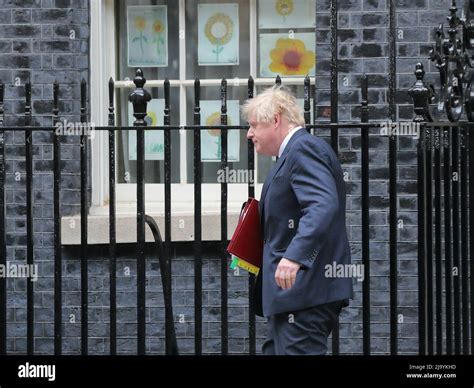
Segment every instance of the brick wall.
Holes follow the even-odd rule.
[[[0,79],[5,85],[5,97],[6,125],[23,125],[25,84],[29,79],[32,83],[33,124],[38,125],[52,125],[51,117],[54,79],[60,84],[60,118],[75,122],[79,121],[80,83],[82,78],[88,80],[89,56],[89,1],[82,0],[0,0]],[[52,132],[33,132],[34,209],[34,258],[39,267],[40,279],[35,283],[36,345],[38,352],[52,352],[53,325],[48,323],[53,320],[53,219]],[[26,261],[26,190],[24,132],[6,131],[5,136],[6,143],[7,175],[6,195],[7,209],[7,260],[16,263]],[[26,352],[26,280],[9,278],[8,283],[8,352]],[[77,136],[63,137],[61,155],[63,161],[61,205],[63,214],[76,214],[79,210],[79,149]],[[73,288],[72,282],[65,282],[65,289]]]

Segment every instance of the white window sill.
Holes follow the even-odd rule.
[[[194,241],[194,204],[191,200],[189,203],[173,203],[171,211],[171,233],[172,241]],[[136,204],[127,204],[121,203],[116,205],[116,244],[131,243],[136,243],[137,239],[136,224],[137,226]],[[109,206],[91,207],[88,218],[88,245],[109,244]],[[201,232],[203,241],[221,241],[221,224],[220,203],[202,203],[202,225]],[[62,245],[80,245],[81,241],[80,224],[80,215],[62,217],[61,221]],[[146,203],[146,214],[154,218],[158,225],[163,241],[165,238],[165,228],[164,203]],[[236,227],[242,204],[243,203],[228,203],[227,221],[228,225],[228,239],[230,239]],[[150,229],[146,224],[146,241],[151,242],[155,241]]]

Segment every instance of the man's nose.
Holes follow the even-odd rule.
[[[253,132],[252,127],[250,127],[247,132],[247,139],[252,139],[253,135]]]

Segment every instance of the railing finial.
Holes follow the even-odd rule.
[[[427,87],[424,82],[424,77],[425,73],[424,69],[423,64],[419,62],[416,65],[415,75],[417,79],[415,83],[408,91],[413,100],[414,109],[416,116],[414,119],[415,122],[428,121],[433,121],[429,109],[429,103],[432,101],[434,94],[432,89]]]
[[[134,116],[136,119],[133,126],[147,126],[145,119],[147,115],[147,106],[148,102],[152,99],[150,93],[142,88],[146,83],[146,79],[144,78],[143,71],[140,67],[136,71],[136,75],[134,79],[134,83],[136,86],[135,90],[129,94],[129,100],[133,105]]]

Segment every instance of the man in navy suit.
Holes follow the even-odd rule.
[[[348,277],[337,277],[326,269],[342,265],[350,265],[350,248],[346,232],[345,213],[345,186],[342,170],[336,155],[327,142],[308,133],[304,126],[303,116],[294,96],[279,85],[267,89],[244,104],[242,111],[250,126],[246,137],[252,140],[258,153],[269,156],[278,156],[278,160],[266,178],[260,200],[260,213],[264,243],[262,268],[257,279],[255,293],[255,306],[257,314],[268,318],[268,335],[263,347],[263,354],[291,355],[322,354],[327,353],[327,340],[339,316],[341,310],[352,296],[352,279]]]

